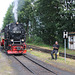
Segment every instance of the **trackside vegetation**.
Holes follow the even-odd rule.
[[[25,25],[25,29],[27,34],[27,42],[31,41],[32,42],[40,44],[38,43],[44,43],[48,45],[53,45],[53,43],[57,40],[62,46],[63,44],[63,40],[62,36],[63,38],[62,34],[64,30],[67,30],[69,32],[74,32],[75,30],[75,0],[18,0],[18,7],[17,12],[18,18],[18,22],[23,23]],[[13,16],[13,12],[12,9],[13,11],[14,1],[9,7],[4,19],[3,23],[3,27],[8,24],[12,22],[16,22],[13,20],[15,20]]]
[[[45,43],[41,44],[43,43],[37,43],[37,44],[33,42],[34,43],[27,43],[27,45],[35,46],[41,48],[46,49],[53,50],[53,47],[49,45],[43,44]],[[67,48],[66,50],[67,54],[74,55],[75,55],[75,51],[73,50],[71,50]],[[62,52],[60,53],[64,53],[64,48],[61,46],[59,49],[59,53]]]
[[[59,55],[57,60],[51,60],[51,55],[47,53],[44,53],[40,51],[30,50],[28,50],[28,52],[35,56],[37,56],[37,58],[44,62],[54,66],[60,69],[62,69],[70,72],[75,73],[75,63],[74,65],[75,60],[67,58],[66,60],[66,64],[64,58],[65,57],[60,57]]]

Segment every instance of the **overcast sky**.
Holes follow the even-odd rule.
[[[1,28],[3,23],[3,19],[9,6],[14,0],[1,0],[0,5],[0,28]]]

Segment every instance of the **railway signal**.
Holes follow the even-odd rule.
[[[68,37],[68,33],[65,29],[63,33],[64,43],[64,53],[65,63],[66,61],[66,40]]]

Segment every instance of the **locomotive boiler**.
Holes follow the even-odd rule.
[[[26,39],[26,35],[24,25],[23,24],[19,24],[17,21],[17,23],[13,23],[6,25],[2,31],[4,34],[4,48],[6,52],[6,53],[11,54],[25,54],[27,50],[25,50],[26,48],[26,44],[25,43]]]

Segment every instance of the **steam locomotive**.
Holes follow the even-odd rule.
[[[19,24],[18,22],[16,23],[12,23],[5,26],[4,29],[0,32],[4,33],[4,39],[2,39],[1,46],[3,46],[5,51],[6,51],[7,54],[24,54],[28,51],[24,49],[26,49],[26,44],[25,43],[26,39],[26,35],[24,25],[23,24]]]

